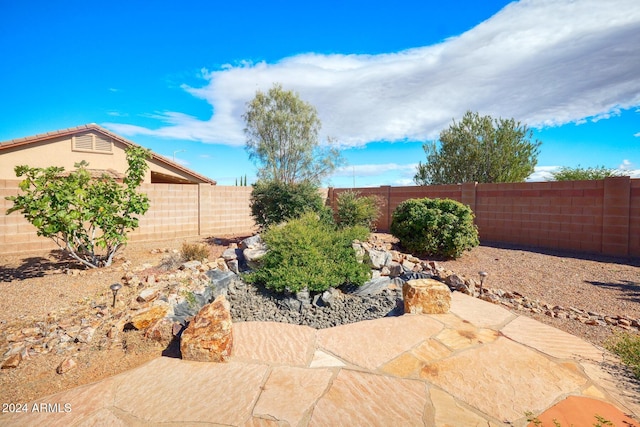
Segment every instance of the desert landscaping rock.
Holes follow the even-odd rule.
[[[443,283],[432,279],[419,279],[406,282],[403,286],[402,292],[403,296],[405,313],[412,314],[441,314],[446,313],[450,310],[451,298],[451,292],[447,286]]]
[[[189,324],[186,330],[181,334],[180,347],[183,359],[204,362],[225,362],[231,355],[233,344],[232,324],[230,312],[230,306],[224,295],[219,295],[212,303],[205,305]]]

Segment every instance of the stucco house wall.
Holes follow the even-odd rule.
[[[66,171],[73,170],[75,164],[83,160],[89,163],[88,169],[103,171],[111,170],[123,176],[128,166],[125,152],[126,148],[136,144],[95,124],[90,124],[73,128],[7,141],[0,143],[0,179],[16,179],[14,168],[19,165],[27,165],[31,167],[40,167],[57,166],[64,167]],[[144,182],[150,183],[199,184],[204,183],[215,185],[215,181],[194,172],[157,154],[152,153],[152,158],[147,161],[150,167],[146,174]]]

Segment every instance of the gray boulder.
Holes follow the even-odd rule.
[[[392,255],[390,252],[371,249],[367,252],[367,257],[365,257],[366,261],[373,269],[379,270],[386,266],[387,267],[391,266],[392,259]]]
[[[391,283],[391,279],[387,276],[383,276],[376,278],[372,279],[365,283],[360,287],[356,289],[353,293],[357,295],[364,296],[369,296],[376,295],[382,293],[386,289],[388,289]]]

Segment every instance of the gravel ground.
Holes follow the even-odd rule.
[[[546,253],[516,248],[479,246],[455,261],[437,261],[445,268],[467,277],[476,278],[479,270],[489,272],[486,286],[517,292],[553,305],[570,306],[611,315],[624,315],[640,319],[640,260],[591,257],[568,253]],[[111,302],[110,284],[120,281],[123,274],[122,264],[126,259],[134,267],[144,264],[160,265],[163,253],[152,254],[150,250],[161,248],[180,248],[183,241],[202,242],[201,238],[130,244],[111,268],[70,274],[78,271],[59,257],[47,253],[25,256],[0,256],[0,348],[3,343],[5,325],[18,322],[26,326],[45,317],[52,311],[74,310],[93,301]],[[126,333],[124,349],[93,350],[77,355],[78,368],[64,375],[55,374],[55,367],[65,357],[53,354],[41,355],[25,360],[18,368],[0,370],[0,402],[25,402],[76,386],[93,382],[132,368],[160,355],[163,349],[142,339],[137,331]],[[310,308],[297,316],[298,322],[319,328],[318,319],[336,324],[384,316],[396,306],[399,292],[390,290],[375,300],[351,296],[336,299],[331,307]],[[231,310],[235,320],[260,320],[275,316],[272,320],[287,321],[279,309],[287,304],[284,300],[248,287],[229,297],[233,305],[233,298],[267,298],[271,302],[261,304],[261,310],[243,310],[237,306]],[[543,322],[559,328],[600,346],[614,332],[612,327],[588,326],[576,321],[556,319],[522,312]],[[240,240],[229,238],[217,246],[211,238],[206,240],[211,246],[211,259],[218,257],[229,242]],[[392,241],[391,235],[378,235],[378,239]]]

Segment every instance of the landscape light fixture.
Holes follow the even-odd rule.
[[[123,286],[119,283],[115,283],[110,286],[110,288],[113,294],[113,300],[112,307],[115,307],[117,293],[122,287]]]
[[[483,292],[483,288],[484,282],[486,278],[488,275],[488,273],[484,271],[483,271],[478,272],[478,273],[480,277],[480,294],[484,293]]]

